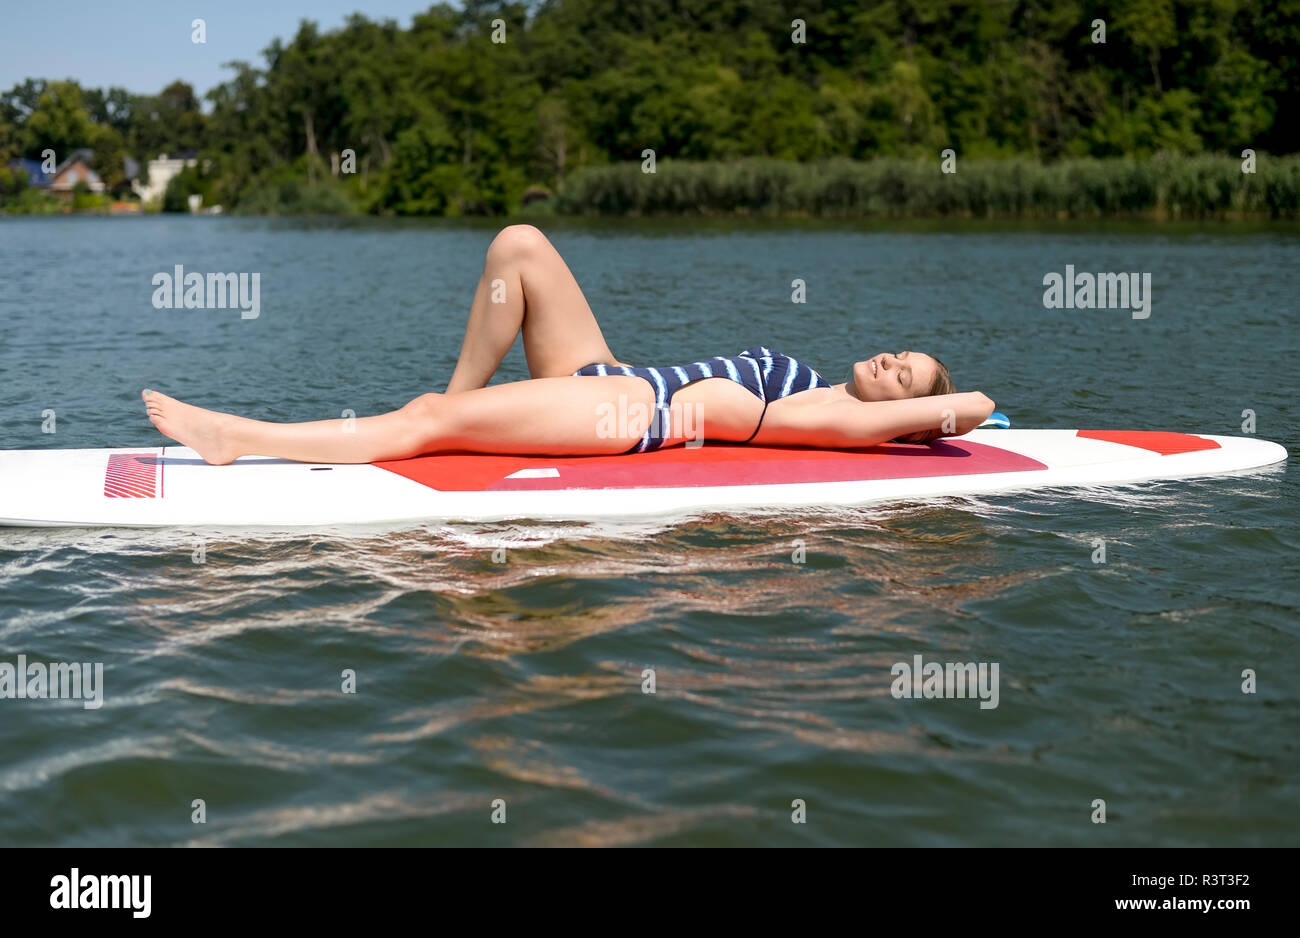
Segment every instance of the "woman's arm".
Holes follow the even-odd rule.
[[[803,402],[787,407],[769,409],[765,424],[755,442],[772,445],[792,445],[831,448],[848,448],[869,446],[903,437],[915,442],[925,442],[943,436],[962,435],[983,423],[994,410],[994,402],[984,394],[976,391],[889,401],[865,402],[848,398]]]

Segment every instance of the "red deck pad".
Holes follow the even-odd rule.
[[[1033,459],[995,447],[964,441],[957,443],[940,442],[930,445],[888,444],[857,450],[829,450],[718,444],[692,448],[677,446],[647,453],[598,456],[535,457],[476,454],[442,454],[372,464],[441,491],[481,491],[661,488],[831,482],[979,474],[1047,469],[1045,465]],[[556,469],[559,476],[514,479],[507,476],[524,469]]]
[[[1078,437],[1117,443],[1144,449],[1163,455],[1169,455],[1221,448],[1217,442],[1193,435],[1172,432],[1154,431],[1134,431],[1078,430]]]
[[[103,493],[105,497],[151,498],[158,497],[155,481],[160,481],[159,461],[151,452],[138,454],[113,454],[108,457]]]

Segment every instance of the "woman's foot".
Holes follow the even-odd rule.
[[[229,464],[241,455],[235,448],[228,429],[232,420],[231,416],[197,407],[172,398],[155,390],[145,389],[142,394],[150,420],[160,432],[197,452],[208,463],[214,465]]]

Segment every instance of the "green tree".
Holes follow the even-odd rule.
[[[62,163],[78,148],[93,146],[95,138],[95,127],[85,107],[81,90],[74,82],[53,82],[41,93],[33,110],[24,125],[23,150],[28,157],[39,159],[46,148],[53,149],[56,161]]]
[[[185,82],[177,81],[170,84],[157,95],[136,97],[131,103],[126,140],[127,149],[141,161],[158,158],[163,152],[171,155],[200,149],[206,144],[206,121],[192,87]]]
[[[126,152],[122,135],[110,125],[96,124],[92,132],[91,145],[94,151],[91,166],[110,192],[119,192],[125,188],[128,181],[125,176],[125,162]]]
[[[21,155],[20,136],[18,130],[4,115],[0,113],[0,167],[8,165],[10,161]]]

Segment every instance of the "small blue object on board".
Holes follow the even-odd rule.
[[[1008,429],[1011,425],[1009,418],[1004,413],[993,411],[985,422],[980,425],[980,428],[997,428]]]

